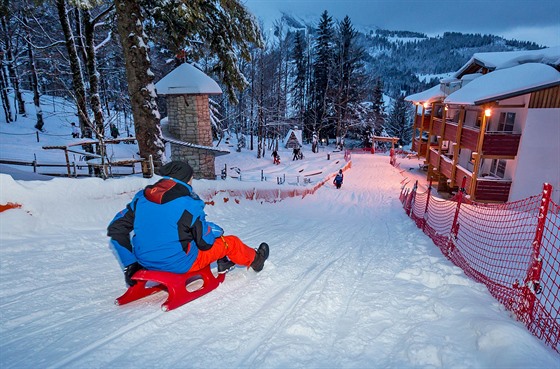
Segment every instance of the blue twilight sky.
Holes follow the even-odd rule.
[[[325,9],[335,20],[342,20],[347,14],[356,28],[372,26],[393,30],[403,30],[423,32],[429,35],[439,34],[448,31],[471,33],[493,34],[525,41],[533,41],[544,46],[560,46],[560,1],[555,0],[403,0],[241,0],[251,12],[264,22],[265,30],[274,20],[279,18],[282,11],[309,21],[317,22]]]

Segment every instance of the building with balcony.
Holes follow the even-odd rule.
[[[538,50],[510,52],[477,53],[458,71],[450,78],[442,79],[436,87],[405,98],[416,105],[412,149],[425,159],[428,179],[437,182],[439,191],[455,191],[464,183],[465,192],[474,200],[482,202],[505,202],[519,200],[539,193],[545,181],[554,186],[553,201],[560,202],[560,47]]]

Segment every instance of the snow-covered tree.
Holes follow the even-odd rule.
[[[155,167],[161,166],[164,158],[164,145],[161,138],[160,115],[157,104],[154,82],[154,75],[150,69],[151,63],[149,56],[148,38],[144,32],[144,19],[139,3],[134,0],[115,0],[118,30],[124,53],[128,88],[134,121],[140,156],[147,160],[151,156]]]
[[[304,35],[302,31],[297,31],[295,34],[294,43],[292,53],[292,59],[295,66],[294,71],[293,83],[291,91],[292,93],[292,106],[295,111],[295,115],[299,122],[303,123],[306,105],[306,97],[308,77],[307,70],[307,61],[305,52],[306,48]]]
[[[373,122],[373,133],[378,136],[381,135],[385,128],[385,124],[386,116],[383,98],[383,83],[381,78],[377,78],[373,92],[372,98]]]
[[[405,96],[404,94],[400,94],[393,102],[392,108],[387,120],[386,126],[386,130],[389,135],[393,137],[399,137],[401,146],[408,145],[411,141],[411,125],[409,107],[408,103],[404,100]]]
[[[350,19],[347,15],[339,25],[337,37],[335,56],[335,67],[333,75],[333,79],[335,87],[333,90],[334,94],[332,98],[334,102],[334,118],[336,125],[336,129],[335,133],[337,144],[342,146],[342,141],[355,118],[360,114],[361,108],[360,103],[364,101],[366,95],[364,92],[366,85],[366,79],[363,69],[363,61],[364,53],[363,48],[357,45],[356,41],[357,33],[352,24]]]
[[[210,73],[219,76],[231,100],[237,102],[235,91],[247,87],[247,80],[239,70],[238,55],[250,61],[250,45],[262,43],[259,29],[253,17],[239,0],[222,1],[218,0],[179,0],[151,1],[115,0],[118,18],[119,32],[125,55],[128,85],[141,157],[152,155],[155,165],[159,166],[163,158],[163,146],[159,121],[160,117],[153,83],[154,75],[150,69],[151,63],[149,56],[148,38],[144,31],[144,20],[150,18],[149,29],[159,29],[166,37],[158,40],[176,53],[183,51],[186,59],[196,61],[203,56],[209,56],[217,58],[210,68]]]
[[[332,79],[334,56],[333,44],[334,30],[332,17],[325,10],[321,16],[318,26],[315,47],[315,59],[313,65],[313,89],[314,87],[312,106],[312,117],[313,131],[316,131],[320,138],[322,129],[327,126],[329,116],[332,112],[333,105],[329,97],[333,95],[330,93],[332,86]]]

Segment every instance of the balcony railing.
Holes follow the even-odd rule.
[[[441,157],[439,169],[440,173],[444,175],[445,177],[450,178],[452,177],[453,164],[451,160],[445,156],[442,155]]]
[[[480,130],[476,128],[472,127],[463,127],[461,134],[460,143],[462,147],[469,149],[472,151],[476,151],[478,142],[478,138],[480,133]]]
[[[431,117],[430,115],[424,115],[424,119],[422,123],[422,115],[416,115],[415,123],[415,127],[419,129],[422,128],[422,130],[427,131],[429,130],[429,126]]]
[[[477,180],[475,192],[475,199],[482,202],[486,201],[493,202],[507,202],[508,200],[512,182],[511,180],[478,178]]]
[[[438,153],[431,148],[429,161],[436,172],[448,178],[452,177],[453,171],[455,171],[455,184],[460,185],[464,177],[466,177],[465,190],[472,197],[478,201],[485,202],[507,202],[508,200],[512,181],[508,179],[503,179],[495,177],[487,177],[477,178],[474,193],[471,193],[471,185],[473,177],[473,173],[467,169],[459,165],[454,167],[451,159],[445,156],[441,156],[438,167]]]
[[[421,141],[418,137],[414,139],[412,143],[412,150],[418,153],[419,157],[424,157],[426,156],[426,152],[427,142],[422,140]]]
[[[458,125],[455,123],[451,123],[447,122],[446,125],[444,134],[443,139],[446,140],[452,141],[456,141],[456,136],[458,128]]]
[[[482,149],[482,154],[490,156],[503,156],[514,157],[517,155],[521,136],[521,134],[506,132],[486,132],[484,136],[483,144]]]

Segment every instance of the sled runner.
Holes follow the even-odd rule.
[[[216,278],[213,274],[209,265],[199,271],[180,274],[160,271],[146,270],[140,270],[133,275],[132,279],[138,281],[135,285],[128,288],[126,292],[115,300],[115,305],[123,305],[164,290],[168,292],[168,297],[161,307],[163,311],[169,311],[177,308],[204,295],[218,287],[225,279],[225,274],[219,274]],[[145,286],[148,281],[156,282],[160,284],[150,287]],[[199,285],[202,281],[202,286]]]

